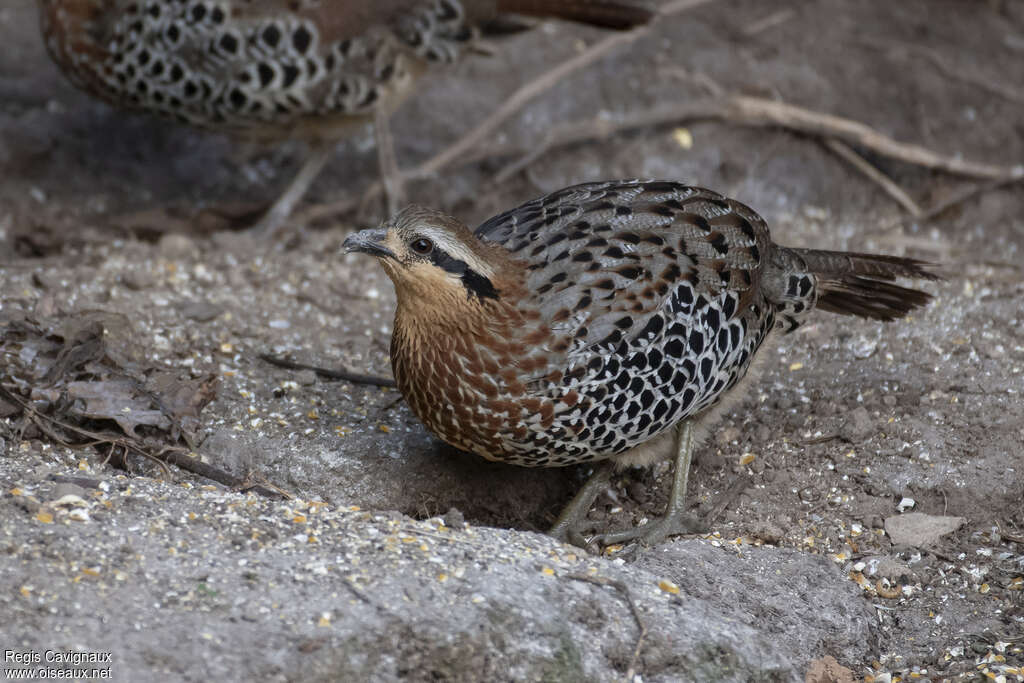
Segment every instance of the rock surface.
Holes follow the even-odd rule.
[[[717,541],[686,541],[645,552],[635,564],[591,557],[542,535],[475,527],[450,528],[438,517],[419,522],[397,514],[376,514],[295,500],[279,502],[202,487],[100,474],[75,516],[51,496],[71,490],[46,467],[27,478],[8,457],[0,460],[0,534],[5,561],[0,576],[0,608],[7,617],[0,629],[5,647],[27,651],[45,649],[112,653],[115,680],[364,680],[371,679],[612,681],[634,671],[647,681],[798,680],[814,656],[828,650],[852,662],[867,656],[872,638],[869,605],[831,563],[795,552],[745,551]]]

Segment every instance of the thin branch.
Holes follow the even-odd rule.
[[[514,93],[484,120],[471,131],[441,152],[419,166],[413,173],[414,177],[425,177],[435,174],[466,153],[476,148],[504,123],[531,101],[556,85],[573,73],[590,65],[622,45],[629,44],[649,32],[649,28],[641,27],[631,31],[611,34],[580,53],[528,82]]]
[[[854,164],[913,214],[922,210],[906,193],[875,169],[854,160],[853,146],[909,164],[957,175],[992,180],[1001,185],[1024,177],[1024,164],[1011,167],[968,161],[954,155],[944,155],[919,145],[897,141],[861,122],[770,99],[725,94],[708,98],[658,106],[648,110],[630,113],[616,120],[601,118],[572,122],[552,127],[541,141],[526,152],[507,144],[481,148],[479,144],[530,101],[576,71],[589,65],[619,46],[627,44],[646,34],[651,29],[642,27],[629,32],[612,35],[523,86],[472,131],[432,158],[402,175],[405,180],[430,177],[443,169],[516,153],[521,156],[494,176],[496,183],[527,167],[552,149],[595,139],[604,139],[617,132],[698,120],[721,120],[738,125],[775,127],[824,139],[832,150]],[[349,198],[338,202],[311,207],[299,217],[307,221],[351,211],[361,200]],[[712,0],[677,0],[662,8],[661,15],[670,15],[705,4]],[[361,199],[365,201],[379,196],[382,188],[378,181],[368,188]]]
[[[202,462],[199,458],[187,455],[182,448],[168,447],[157,453],[153,453],[137,444],[128,438],[109,436],[80,427],[38,411],[26,401],[0,384],[0,397],[21,407],[33,424],[45,434],[62,446],[74,450],[105,444],[111,446],[111,455],[115,446],[123,450],[123,459],[127,464],[127,456],[130,451],[157,463],[166,475],[171,476],[167,465],[172,464],[184,470],[234,489],[247,489],[267,497],[291,497],[288,493],[272,485],[253,484],[246,478],[239,478],[225,471]],[[92,440],[82,443],[72,443],[67,441],[48,426],[55,425],[79,437],[86,437]]]
[[[739,475],[731,482],[729,486],[705,517],[704,524],[710,526],[716,523],[718,519],[725,511],[751,484],[752,479],[749,474],[744,473]]]
[[[793,18],[797,12],[791,8],[787,8],[770,14],[763,18],[755,21],[743,28],[741,31],[745,36],[752,36],[786,22]]]
[[[852,165],[866,177],[878,185],[899,204],[913,216],[920,216],[921,208],[900,186],[858,154],[846,144],[836,139],[828,139],[823,142],[827,148]]]
[[[937,203],[931,207],[922,211],[919,216],[900,219],[900,223],[908,222],[914,220],[921,222],[925,222],[933,219],[953,208],[990,192],[1024,182],[1024,174],[1016,176],[993,180],[989,182],[975,185],[947,199]]]
[[[523,85],[471,131],[443,150],[414,169],[401,174],[403,180],[421,179],[436,174],[476,148],[496,130],[532,100],[547,91],[572,74],[590,65],[623,45],[627,45],[648,34],[652,28],[648,25],[624,32],[612,33],[575,56],[570,58]],[[311,207],[300,214],[300,220],[306,222],[350,211],[361,202],[375,199],[383,189],[382,183],[378,181],[371,184],[360,199],[346,198],[336,202]],[[676,0],[660,8],[659,15],[670,16],[707,4],[714,0]]]
[[[343,369],[331,369],[295,362],[268,354],[263,353],[258,355],[260,359],[272,365],[291,370],[311,370],[324,379],[345,381],[355,384],[384,387],[397,387],[395,381],[389,378],[356,373]]]
[[[552,149],[595,139],[602,139],[617,132],[698,120],[719,120],[740,125],[777,127],[799,133],[825,138],[833,138],[906,163],[958,175],[1004,181],[1024,176],[1024,165],[1009,167],[967,161],[954,156],[945,156],[918,145],[897,141],[860,122],[768,99],[734,95],[720,98],[711,98],[661,105],[648,110],[629,114],[617,120],[593,119],[562,124],[552,129],[544,141],[526,154],[534,160]],[[483,150],[476,158],[487,158],[510,153],[508,147]],[[504,169],[497,177],[506,177]]]
[[[276,498],[289,499],[294,497],[282,489],[266,482],[255,483],[249,476],[239,477],[204,462],[197,457],[190,456],[181,449],[175,448],[169,448],[156,455],[151,456],[163,462],[175,465],[181,469],[218,483],[237,491],[251,491],[267,498]]]
[[[858,121],[814,111],[794,105],[752,97],[737,96],[731,99],[730,103],[739,119],[751,125],[775,125],[809,134],[837,138],[844,141],[911,164],[960,175],[983,178],[1004,178],[1024,174],[1024,166],[1009,168],[995,165],[966,161],[954,156],[944,156],[918,145],[899,142]]]

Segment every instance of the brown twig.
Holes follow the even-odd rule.
[[[595,62],[622,45],[628,44],[649,32],[648,28],[642,27],[628,32],[611,34],[580,53],[530,81],[515,92],[483,121],[453,144],[418,167],[415,172],[417,178],[433,175],[466,153],[476,148],[506,121],[532,100],[553,87],[573,73]]]
[[[774,125],[821,137],[834,137],[892,158],[923,167],[960,175],[983,178],[1007,178],[1024,173],[1024,167],[1011,168],[969,161],[953,156],[944,156],[922,146],[897,141],[860,122],[845,118],[813,111],[799,106],[753,97],[738,96],[731,98],[731,104],[740,120],[755,125]]]
[[[293,370],[312,370],[319,376],[332,380],[348,381],[349,383],[392,388],[397,386],[394,380],[389,378],[356,373],[343,369],[329,369],[296,362],[264,353],[257,355],[260,359],[275,366]]]
[[[383,405],[376,413],[375,420],[379,420],[387,414],[387,413],[404,400],[404,396],[399,394]]]
[[[737,476],[719,498],[715,505],[708,513],[705,517],[704,522],[709,527],[715,523],[720,516],[742,493],[751,483],[751,476],[745,473]]]
[[[1024,535],[1020,535],[1014,534],[1007,532],[1001,532],[1001,537],[1005,540],[1020,544],[1024,544]]]
[[[271,484],[254,482],[248,477],[239,477],[203,462],[197,457],[188,454],[183,449],[169,448],[154,456],[166,463],[174,465],[181,469],[218,483],[228,488],[238,491],[251,491],[268,498],[292,498],[291,494]]]
[[[804,446],[825,443],[838,439],[843,438],[838,434],[831,434],[827,435],[813,438],[800,442],[800,445]]]
[[[59,445],[68,449],[77,450],[106,444],[121,447],[126,454],[130,450],[157,463],[165,474],[170,474],[166,464],[152,454],[140,448],[130,441],[122,437],[113,437],[82,428],[36,410],[32,405],[11,391],[6,387],[0,384],[0,397],[21,407],[28,420],[40,431]],[[85,437],[92,440],[80,443],[75,443],[67,441],[51,427],[59,427],[81,438]]]
[[[825,146],[838,156],[852,165],[866,177],[876,184],[914,217],[921,215],[921,208],[900,186],[857,153],[845,143],[831,138],[824,141]]]
[[[401,173],[402,181],[429,177],[450,166],[476,148],[496,130],[529,102],[553,87],[573,73],[590,65],[619,47],[633,42],[645,35],[651,30],[649,26],[642,26],[630,31],[611,34],[578,54],[523,85],[476,127],[440,152],[414,169]],[[376,198],[383,189],[382,183],[378,181],[368,187],[360,198],[347,198],[334,202],[311,207],[302,212],[298,219],[303,222],[312,221],[347,212],[364,202]],[[709,0],[676,0],[660,8],[659,14],[663,16],[674,15],[713,1]]]
[[[636,666],[647,632],[647,628],[642,618],[638,608],[628,586],[623,581],[600,576],[577,573],[563,575],[569,579],[589,583],[601,587],[613,587],[621,593],[628,604],[638,628],[638,634],[626,676],[626,681],[632,682],[636,674]]]
[[[25,401],[2,385],[0,385],[0,394],[4,399],[20,406],[28,417],[37,428],[61,446],[75,450],[106,444],[110,446],[112,454],[115,447],[122,449],[126,461],[128,453],[132,452],[157,463],[165,474],[170,475],[169,465],[174,465],[184,470],[231,488],[241,488],[248,484],[247,480],[233,475],[203,462],[198,458],[189,456],[180,448],[168,447],[157,453],[153,453],[139,446],[128,438],[109,436],[76,426],[38,411]],[[287,493],[278,489],[260,485],[248,487],[255,492],[268,497],[290,497]],[[80,444],[68,442],[50,428],[51,423],[81,438],[87,438],[91,440]]]
[[[552,149],[608,136],[614,133],[641,128],[674,124],[696,120],[720,120],[739,125],[777,127],[794,132],[841,141],[902,162],[954,174],[1006,182],[1024,176],[1024,166],[1008,167],[967,161],[954,156],[945,156],[918,145],[899,142],[857,121],[815,111],[795,105],[762,98],[732,95],[657,106],[648,110],[629,114],[616,121],[593,119],[563,124],[553,128],[543,142],[526,153],[533,161]],[[509,149],[492,148],[481,152],[477,158],[493,157],[509,153]],[[507,177],[507,170],[502,170],[497,177]]]
[[[792,19],[796,14],[794,9],[790,8],[786,8],[772,13],[764,17],[749,24],[740,31],[745,35],[749,37],[768,29],[772,28]]]
[[[897,222],[903,223],[915,220],[919,222],[927,222],[939,216],[952,208],[970,201],[987,193],[1019,183],[1024,182],[1024,174],[1011,177],[998,179],[975,185],[947,199],[937,203],[928,209],[923,210],[921,214],[915,217],[906,217]]]
[[[1020,534],[1015,534],[1011,532],[1003,530],[1001,525],[997,524],[997,528],[1000,535],[1002,539],[1012,542],[1017,543],[1024,544],[1024,535]]]

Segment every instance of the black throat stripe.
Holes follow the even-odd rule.
[[[475,296],[480,300],[487,298],[498,300],[499,293],[488,278],[471,269],[466,262],[454,258],[440,249],[435,249],[429,258],[433,263],[447,272],[458,276],[466,289],[468,298]]]

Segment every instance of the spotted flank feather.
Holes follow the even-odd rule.
[[[368,236],[351,238],[350,247],[376,254],[395,283],[399,302],[392,343],[392,362],[398,385],[420,419],[446,442],[489,458],[526,466],[559,466],[616,457],[654,439],[682,421],[710,410],[744,377],[756,353],[772,330],[792,331],[816,308],[886,320],[927,303],[929,295],[890,283],[893,277],[935,279],[924,264],[910,259],[783,248],[773,243],[765,222],[749,207],[711,191],[671,182],[629,180],[576,185],[542,197],[490,219],[473,232],[449,216],[416,206],[396,216],[380,233],[380,246]],[[429,244],[429,257],[413,253]]]

